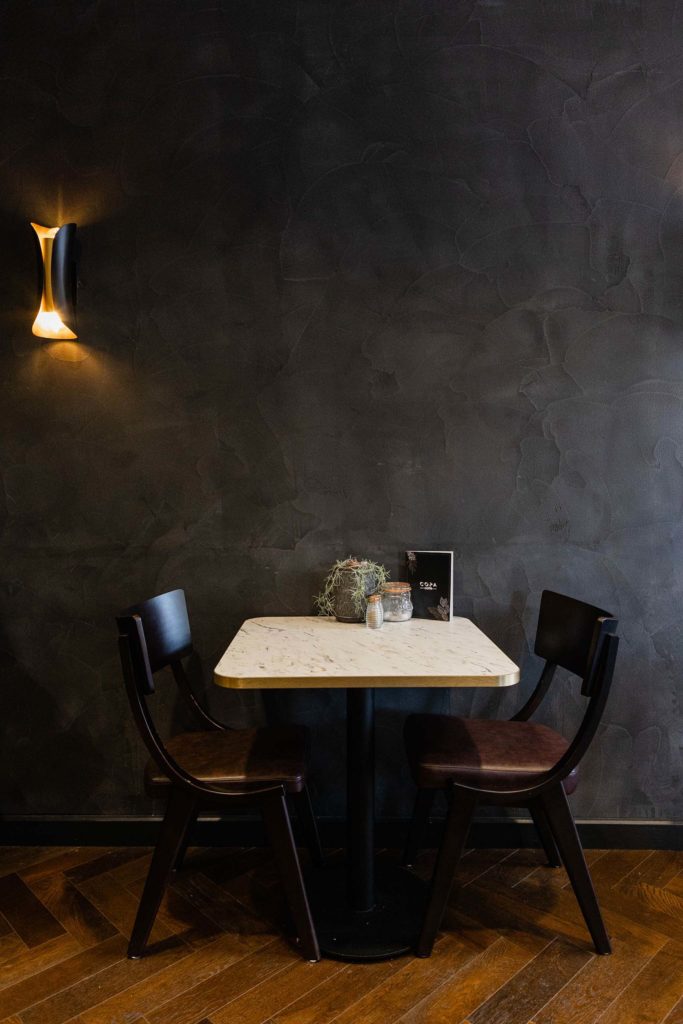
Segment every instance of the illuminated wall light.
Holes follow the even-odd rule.
[[[75,339],[75,307],[76,285],[75,250],[76,224],[72,223],[51,228],[32,223],[40,247],[42,282],[40,307],[32,327],[33,334],[39,337],[60,340]]]

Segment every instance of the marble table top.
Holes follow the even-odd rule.
[[[414,618],[408,622],[386,623],[381,630],[370,630],[363,624],[348,624],[320,616],[252,618],[244,623],[216,667],[213,680],[220,686],[241,689],[273,688],[430,687],[495,687],[511,685],[519,681],[519,668],[483,633],[467,618],[455,618],[449,623]]]

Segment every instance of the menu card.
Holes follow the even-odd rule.
[[[447,621],[451,621],[453,600],[453,551],[426,551],[406,551],[406,559],[407,581],[411,583],[412,590],[411,597],[414,609],[412,617]]]

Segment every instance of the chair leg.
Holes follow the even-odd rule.
[[[128,948],[128,958],[135,959],[142,956],[146,945],[173,867],[191,822],[196,814],[196,798],[184,790],[173,787],[171,791],[159,838],[154,853],[139,906]]]
[[[174,863],[174,870],[179,870],[183,867],[186,854],[190,843],[192,828],[196,821],[198,809],[195,809],[195,812],[188,821],[185,833]]]
[[[476,795],[467,791],[457,790],[449,805],[444,834],[433,875],[427,908],[416,950],[417,956],[424,957],[431,955],[436,936],[446,905],[457,866],[462,855],[476,805]]]
[[[542,796],[540,800],[561,855],[575,894],[597,952],[604,955],[611,953],[611,947],[580,841],[564,790],[561,783]]]
[[[548,861],[548,865],[553,868],[561,866],[562,862],[553,834],[548,822],[545,812],[539,803],[535,803],[529,806],[529,810],[537,832]]]
[[[304,786],[300,792],[293,794],[294,804],[296,809],[297,817],[304,835],[305,842],[312,862],[315,866],[322,866],[324,859],[317,824],[312,805],[308,787]]]
[[[284,794],[262,798],[261,807],[264,824],[279,867],[287,899],[304,955],[310,961],[320,961],[320,950],[304,884],[301,868],[295,845],[285,798]]]
[[[402,864],[407,867],[414,863],[418,855],[429,819],[436,793],[436,789],[418,789],[415,799],[414,806],[402,859]]]

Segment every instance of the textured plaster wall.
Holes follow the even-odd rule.
[[[454,547],[456,611],[474,618],[526,671],[518,692],[383,692],[378,703],[380,814],[406,814],[409,797],[400,739],[401,718],[413,707],[508,715],[531,687],[537,668],[529,652],[540,592],[549,586],[590,600],[620,615],[623,639],[613,698],[586,766],[574,809],[586,818],[682,819],[683,506],[683,13],[675,0],[467,0],[172,2],[6,0],[0,9],[0,388],[0,691],[2,812],[18,814],[145,814],[140,772],[145,758],[129,718],[118,667],[113,614],[119,607],[167,588],[186,587],[200,655],[194,666],[215,710],[239,724],[286,716],[314,725],[315,799],[321,814],[343,813],[344,703],[341,693],[260,696],[213,692],[211,668],[243,618],[255,614],[306,613],[326,563],[349,552],[381,558],[394,570],[405,546]],[[29,222],[78,221],[82,246],[79,328],[83,361],[32,337],[34,260]],[[581,711],[577,689],[560,680],[543,718],[570,733]],[[162,720],[175,714],[172,700],[161,697]]]

